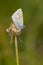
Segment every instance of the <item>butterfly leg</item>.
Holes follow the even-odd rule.
[[[11,35],[11,38],[10,45],[12,45],[13,39],[13,35]]]

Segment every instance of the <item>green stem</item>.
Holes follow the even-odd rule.
[[[17,65],[19,65],[19,61],[18,50],[17,39],[16,35],[15,37],[15,45],[16,55],[16,59]]]

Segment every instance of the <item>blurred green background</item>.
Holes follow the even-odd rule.
[[[23,10],[24,24],[26,26],[24,30],[23,30],[21,35],[20,36],[23,41],[23,43],[20,42],[18,38],[18,42],[19,52],[19,57],[20,65],[43,65],[43,0],[0,0],[0,65],[16,65],[16,58],[15,51],[15,47],[14,40],[12,46],[10,46],[10,38],[6,31],[6,30],[9,26],[11,22],[12,22],[11,17],[13,13],[14,12],[19,8],[21,8]]]

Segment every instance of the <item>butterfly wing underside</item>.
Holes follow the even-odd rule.
[[[21,28],[22,30],[23,26],[23,13],[21,9],[19,9],[14,13],[13,13],[12,17],[11,17],[17,28]]]

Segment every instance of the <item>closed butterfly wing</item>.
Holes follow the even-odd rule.
[[[23,29],[24,25],[23,24],[23,13],[21,9],[19,9],[14,13],[13,13],[12,17],[11,17],[17,28]]]

